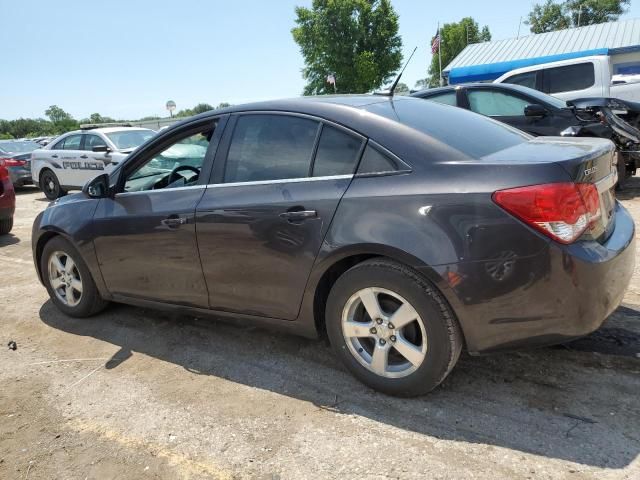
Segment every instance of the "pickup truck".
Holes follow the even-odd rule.
[[[510,71],[495,80],[494,83],[507,83],[516,84],[536,89],[564,100],[571,100],[588,97],[599,97],[614,98],[634,102],[640,101],[640,75],[613,74],[614,70],[610,56],[598,55],[529,66]]]

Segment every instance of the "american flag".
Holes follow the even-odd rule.
[[[439,29],[435,37],[433,38],[431,47],[432,53],[433,54],[437,53],[439,50],[441,41]]]

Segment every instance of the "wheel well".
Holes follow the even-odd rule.
[[[325,309],[327,299],[333,285],[342,274],[357,264],[372,258],[379,257],[384,258],[379,255],[369,254],[361,254],[347,257],[340,260],[335,263],[325,271],[317,285],[314,298],[314,320],[317,332],[322,337],[326,337],[325,320]]]
[[[36,256],[35,260],[37,271],[41,281],[42,281],[42,274],[40,266],[41,262],[42,253],[45,245],[53,238],[59,235],[58,233],[54,232],[44,232],[40,237],[36,246],[35,256]]]

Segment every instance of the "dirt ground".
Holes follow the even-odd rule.
[[[116,305],[91,320],[75,320],[58,313],[37,280],[31,258],[30,234],[33,217],[48,204],[41,193],[32,188],[19,192],[14,233],[0,239],[0,479],[138,479],[283,479],[484,478],[640,479],[640,267],[622,305],[596,334],[564,346],[482,357],[463,356],[450,377],[433,394],[417,399],[397,399],[378,394],[357,383],[335,360],[326,344],[218,322]],[[634,178],[621,199],[640,220],[640,178]],[[18,343],[15,351],[6,347],[10,340]]]

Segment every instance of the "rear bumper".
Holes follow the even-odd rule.
[[[33,183],[30,168],[19,166],[21,167],[15,166],[17,167],[8,167],[7,170],[8,170],[10,179],[14,186],[19,186],[29,185]]]
[[[589,334],[601,326],[604,321],[620,304],[633,272],[635,264],[635,228],[633,220],[624,207],[617,203],[615,214],[615,228],[606,243],[580,242],[566,246],[551,242],[539,253],[530,257],[504,261],[501,268],[495,269],[496,262],[476,262],[439,267],[438,271],[443,278],[449,278],[449,287],[445,293],[458,317],[470,352],[480,353],[526,346],[538,346],[559,343]]]

